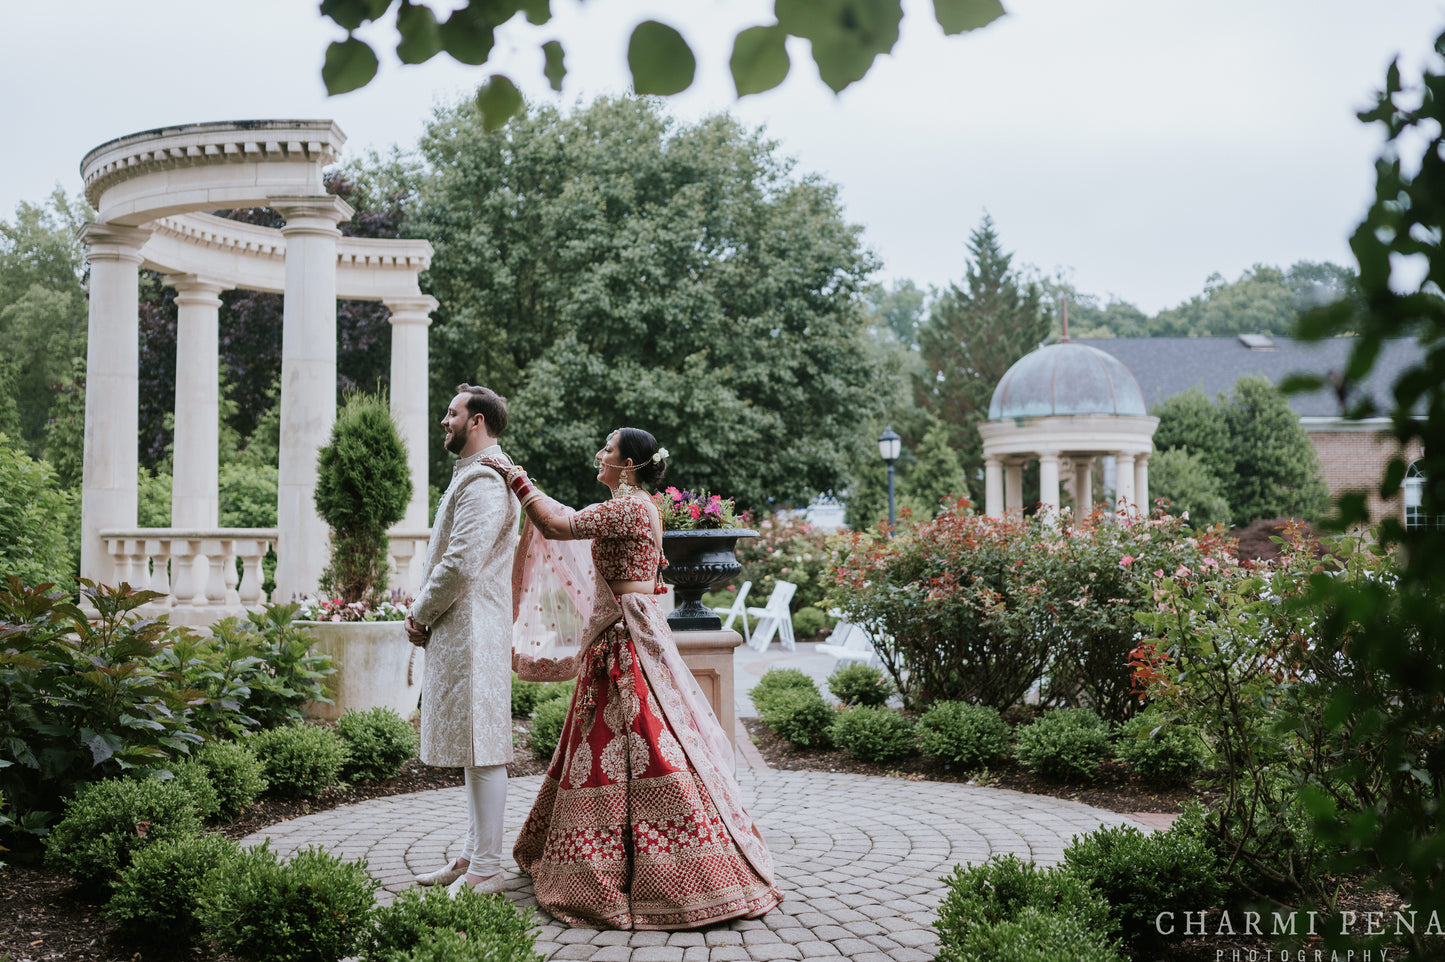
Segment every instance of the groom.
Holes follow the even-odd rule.
[[[448,884],[453,896],[465,884],[480,892],[499,892],[502,886],[501,862],[508,762],[513,759],[510,698],[512,625],[511,568],[517,540],[518,507],[500,474],[477,463],[482,457],[506,458],[497,442],[507,423],[507,401],[487,388],[462,383],[442,420],[445,448],[458,455],[451,482],[441,499],[428,544],[422,586],[405,620],[408,639],[427,651],[422,689],[420,761],[434,767],[463,767],[470,828],[462,853],[453,863],[415,879],[421,885]]]

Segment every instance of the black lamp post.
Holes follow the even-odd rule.
[[[888,426],[878,439],[879,452],[888,469],[888,520],[890,532],[893,526],[895,518],[895,498],[894,477],[895,465],[900,455],[901,445],[901,437]]]

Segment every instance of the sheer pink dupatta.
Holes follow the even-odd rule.
[[[595,573],[588,541],[553,541],[543,537],[530,521],[524,521],[514,560],[513,577],[513,663],[523,681],[554,681],[573,677],[595,601]]]

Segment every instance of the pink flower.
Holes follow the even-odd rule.
[[[1207,557],[1201,560],[1201,567],[1218,567],[1218,561],[1212,558]]]
[[[1124,567],[1129,567],[1135,559],[1132,555],[1125,555],[1120,560],[1119,564]]]
[[[697,504],[692,504],[688,506],[690,517],[697,520],[701,514],[701,509]]]
[[[787,573],[790,569],[786,567],[781,568],[781,573]]]
[[[1162,578],[1164,574],[1163,569],[1156,569],[1153,573],[1154,577],[1158,578]]]
[[[1189,568],[1182,564],[1180,564],[1174,573],[1175,578],[1190,576],[1192,572]]]

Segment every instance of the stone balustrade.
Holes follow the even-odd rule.
[[[216,528],[212,529],[138,528],[105,530],[100,533],[115,569],[114,584],[129,583],[132,588],[152,590],[162,595],[141,609],[150,615],[168,614],[173,625],[204,626],[224,618],[260,608],[264,601],[262,560],[277,541],[277,529]],[[419,582],[429,531],[393,531],[388,551],[394,587],[412,593]]]

